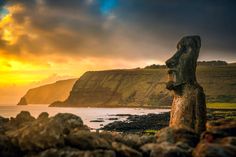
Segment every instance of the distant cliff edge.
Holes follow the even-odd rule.
[[[93,107],[97,106],[106,107],[112,107],[123,106],[123,107],[130,106],[128,107],[137,106],[153,106],[167,104],[171,103],[171,98],[169,93],[165,89],[166,71],[161,69],[152,70],[136,69],[134,70],[114,70],[102,71],[86,72],[75,84],[72,89],[68,98],[63,102],[55,102],[50,106],[88,106]]]
[[[172,97],[170,93],[165,89],[165,83],[167,79],[166,68],[160,68],[158,69],[144,69],[122,70],[95,71],[87,72],[77,80],[72,89],[68,98],[64,101],[58,101],[51,104],[50,106],[57,106],[90,107],[158,107],[172,104],[171,103]],[[236,102],[236,66],[228,65],[223,66],[199,66],[197,70],[197,77],[201,85],[203,86],[206,93],[208,102]]]
[[[31,89],[23,96],[18,105],[37,104],[51,104],[51,106],[94,107],[157,107],[169,105],[171,104],[172,98],[171,94],[165,88],[165,83],[167,79],[167,71],[165,67],[157,68],[153,66],[157,69],[143,69],[121,70],[95,71],[87,72],[76,81],[75,79],[59,81],[55,83]],[[208,102],[236,102],[236,64],[227,64],[229,65],[213,66],[198,66],[197,71],[197,79],[204,88]]]
[[[56,82],[51,84],[45,85],[35,88],[28,90],[28,91],[21,99],[17,105],[21,105],[36,104],[50,104],[58,100],[62,101],[66,99],[68,97],[69,93],[77,79],[69,79],[67,80],[58,81]]]

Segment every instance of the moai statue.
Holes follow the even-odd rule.
[[[201,41],[200,36],[186,36],[181,39],[177,45],[177,52],[171,58],[166,61],[166,65],[168,69],[168,78],[169,80],[166,86],[167,89],[174,91],[174,99],[172,104],[170,121],[169,126],[172,127],[180,127],[189,128],[193,129],[196,133],[200,133],[205,130],[206,116],[206,108],[205,95],[202,87],[198,83],[196,79],[196,71],[197,61],[201,45]]]

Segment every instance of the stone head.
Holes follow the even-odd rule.
[[[169,74],[170,81],[172,81],[177,87],[177,85],[186,84],[192,84],[196,82],[196,78],[195,71],[196,73],[197,60],[199,55],[199,51],[201,46],[201,41],[200,36],[186,36],[181,39],[177,45],[177,51],[171,58],[166,61],[166,65],[169,70],[168,72]]]

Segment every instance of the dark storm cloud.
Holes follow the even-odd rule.
[[[202,38],[203,43],[202,52],[202,58],[207,57],[210,59],[225,57],[224,59],[232,59],[236,60],[236,36],[236,13],[235,9],[236,5],[236,1],[232,0],[191,0],[101,0],[11,0],[8,5],[19,4],[23,5],[26,10],[13,14],[15,20],[20,25],[24,24],[26,20],[30,20],[30,27],[28,31],[38,34],[39,38],[35,39],[25,36],[20,37],[20,41],[14,45],[20,49],[29,51],[33,53],[47,53],[46,46],[52,51],[56,53],[71,54],[77,54],[83,56],[119,56],[124,58],[131,57],[146,58],[148,59],[159,58],[163,60],[174,51],[176,43],[182,36],[192,34],[199,34]]]

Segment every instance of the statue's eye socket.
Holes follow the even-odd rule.
[[[184,53],[187,53],[187,50],[185,46],[182,46],[181,49]]]

